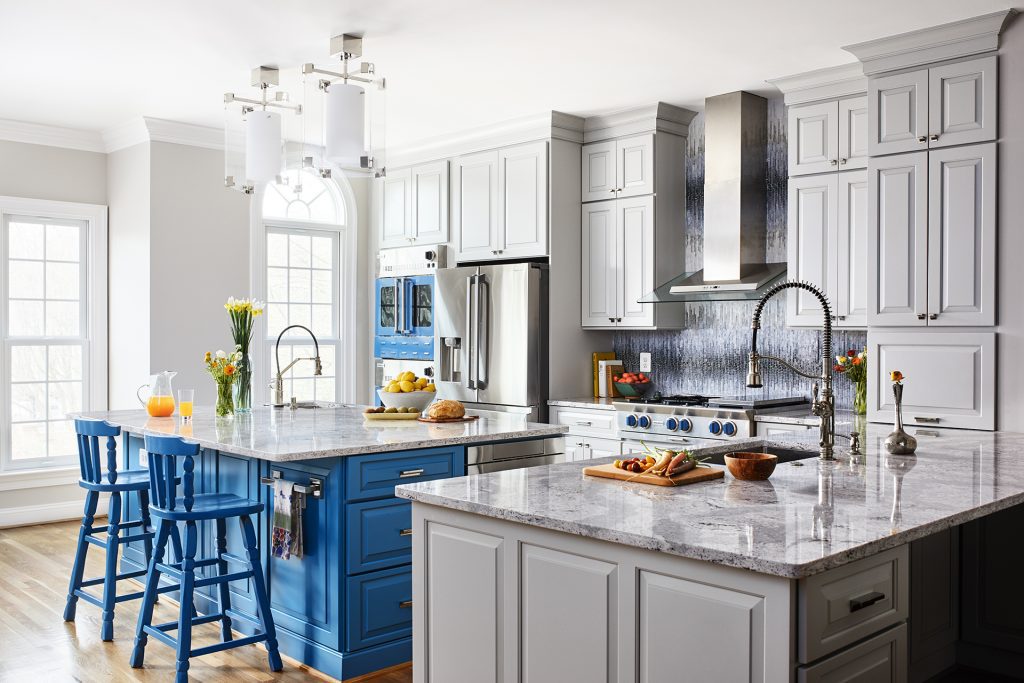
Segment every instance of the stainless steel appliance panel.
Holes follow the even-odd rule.
[[[482,403],[523,406],[539,404],[541,397],[541,376],[542,361],[540,352],[542,332],[541,287],[542,270],[530,264],[513,264],[509,265],[480,267],[476,285],[478,348],[476,369],[474,376],[479,390],[478,399]]]
[[[479,274],[476,266],[437,270],[435,282],[435,384],[439,397],[455,399],[466,402],[477,402],[478,393],[470,374],[471,364],[476,362],[476,356],[470,352],[476,342],[471,336],[475,323],[469,318],[475,304],[471,299],[474,293],[473,279]]]
[[[560,438],[545,438],[531,440],[471,447],[467,449],[467,470],[468,474],[500,471],[557,463],[565,461],[564,448],[564,440]]]

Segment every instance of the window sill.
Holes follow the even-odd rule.
[[[55,467],[51,468],[40,468],[0,473],[0,491],[6,491],[48,487],[77,484],[80,477],[79,467]]]

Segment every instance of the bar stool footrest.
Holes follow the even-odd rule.
[[[258,627],[263,627],[258,618],[237,611],[233,609],[228,609],[224,613],[233,620],[239,620],[247,622]]]
[[[158,640],[174,649],[177,649],[177,639],[170,636],[166,633],[153,626],[145,626],[143,630],[147,634],[152,636]]]
[[[190,657],[197,657],[233,648],[265,641],[267,637],[265,633],[260,633],[255,635],[234,639],[230,641],[221,642],[199,648],[190,650]]]
[[[254,572],[247,570],[245,571],[237,572],[200,579],[197,579],[194,584],[195,588],[200,588],[212,585],[217,585],[228,582],[245,579],[252,577]]]
[[[219,621],[225,616],[221,613],[205,615],[195,617],[191,619],[191,625],[194,626]],[[179,621],[172,621],[159,624],[150,625],[153,628],[158,629],[163,632],[174,630],[179,628]]]

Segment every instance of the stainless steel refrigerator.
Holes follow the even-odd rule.
[[[491,410],[526,414],[531,421],[546,420],[547,382],[547,266],[529,263],[503,264],[440,269],[436,272],[435,293],[435,383],[439,397],[457,399],[472,409]]]

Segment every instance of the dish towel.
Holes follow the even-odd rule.
[[[294,491],[294,483],[278,478],[274,483],[274,493],[272,541],[271,553],[273,557],[287,560],[292,558],[301,559],[303,555],[302,518],[301,494]]]

